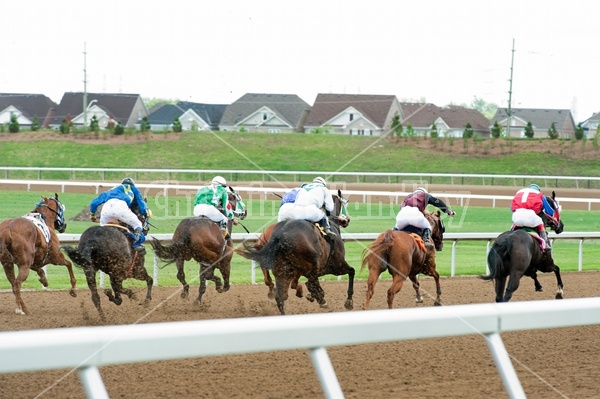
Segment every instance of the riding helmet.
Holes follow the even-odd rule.
[[[428,194],[428,192],[425,188],[421,187],[418,187],[415,191],[415,193],[420,192],[424,192],[422,193]]]
[[[317,177],[313,179],[313,183],[320,184],[324,186],[326,186],[326,181],[321,177]]]
[[[226,187],[227,184],[225,179],[221,176],[215,176],[212,181],[212,184],[216,185],[220,185],[221,186]]]
[[[135,183],[133,179],[128,177],[122,180],[121,184],[125,184],[133,186],[135,186]]]
[[[541,191],[540,187],[536,184],[531,184],[530,183],[529,188],[535,190],[539,192],[541,192]]]

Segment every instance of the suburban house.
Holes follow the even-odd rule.
[[[69,120],[75,126],[89,126],[91,119],[95,116],[98,121],[100,128],[104,129],[111,124],[115,124],[119,122],[125,127],[133,128],[139,120],[148,115],[148,112],[140,95],[138,94],[123,94],[119,93],[115,94],[105,93],[87,93],[86,100],[86,107],[84,111],[84,92],[65,92],[60,102],[49,126],[58,130],[63,120]]]
[[[176,104],[162,104],[158,107],[152,109],[148,116],[148,120],[150,124],[150,129],[154,131],[163,131],[172,130],[174,119],[178,118],[182,126],[182,131],[192,131],[197,130],[201,131],[218,130],[220,121],[227,105],[217,104],[206,104],[181,101]]]
[[[510,124],[508,124],[508,108],[498,108],[492,120],[492,124],[496,122],[503,127],[505,134],[509,134],[509,137],[525,138],[525,128],[530,121],[534,131],[534,138],[548,138],[548,132],[553,122],[560,138],[574,138],[575,126],[573,117],[570,110],[564,109],[535,109],[513,108],[511,110]]]
[[[475,137],[490,137],[489,125],[490,121],[482,114],[476,110],[459,106],[437,107],[439,106],[429,103],[401,103],[404,118],[401,122],[405,133],[408,126],[413,130],[413,134],[417,136],[431,136],[432,126],[436,126],[438,137],[462,137],[466,126],[470,124]]]
[[[48,127],[53,113],[58,105],[46,96],[41,94],[22,94],[0,93],[0,125],[2,125],[10,123],[12,116],[15,115],[20,127],[30,127],[37,116],[40,127]]]
[[[389,132],[394,116],[398,115],[401,121],[403,117],[399,101],[394,95],[368,95],[346,94],[331,94],[319,93],[306,119],[303,130],[308,133],[319,129],[336,134],[374,136],[382,136]]]
[[[594,138],[597,132],[600,125],[600,112],[596,113],[586,120],[581,123],[586,138]]]
[[[248,93],[226,107],[219,125],[219,130],[224,131],[254,131],[275,133],[294,132],[301,132],[307,112],[311,107],[297,95],[289,94],[268,94]]]

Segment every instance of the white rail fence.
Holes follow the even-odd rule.
[[[490,245],[500,233],[446,233],[444,236],[444,242],[452,241],[451,266],[450,274],[453,278],[456,274],[456,257],[458,249],[457,244],[461,241],[487,241],[486,254]],[[552,232],[548,235],[552,241],[565,239],[574,240],[579,240],[578,255],[578,270],[582,272],[583,266],[583,244],[585,240],[596,239],[600,239],[600,232],[564,232],[559,235]],[[373,242],[380,233],[342,233],[342,239],[346,242],[350,241],[363,242]],[[80,234],[58,234],[61,244],[75,244],[79,242]],[[253,241],[258,238],[258,234],[249,233],[251,234],[232,233],[232,240],[238,243],[246,240]],[[172,234],[150,234],[149,239],[153,237],[162,242],[166,242],[172,240]],[[159,281],[159,260],[155,255],[154,260],[154,285],[157,286]],[[251,262],[250,271],[252,284],[256,284],[256,271],[255,264]],[[101,285],[103,280],[101,274]],[[484,258],[481,262],[485,262]]]
[[[317,175],[325,176],[332,181],[351,178],[358,182],[365,182],[369,178],[385,178],[389,183],[407,180],[433,183],[434,178],[447,181],[449,179],[452,184],[464,184],[465,179],[480,180],[482,185],[493,185],[499,180],[512,180],[514,186],[525,185],[528,181],[533,180],[544,186],[558,187],[560,182],[573,181],[576,188],[589,188],[591,184],[597,185],[600,181],[600,177],[592,176],[523,175],[458,174],[440,173],[365,172],[317,171],[280,171],[258,170],[234,170],[228,169],[224,170],[206,169],[147,169],[125,168],[79,168],[57,167],[20,167],[0,166],[0,172],[3,171],[6,179],[10,177],[10,172],[35,172],[38,179],[42,179],[44,173],[55,172],[64,172],[69,174],[70,179],[75,180],[78,174],[98,174],[102,180],[106,180],[107,175],[119,176],[125,173],[137,179],[137,177],[151,174],[164,176],[168,180],[174,175],[180,174],[191,175],[196,175],[199,182],[216,174],[227,176],[232,180],[243,180],[244,176],[259,176],[262,181],[278,181],[280,176],[289,176],[295,181],[302,181],[302,177],[313,177]]]
[[[534,301],[497,304],[483,304],[404,309],[360,311],[320,314],[314,314],[128,325],[6,332],[0,334],[0,373],[11,373],[61,369],[76,369],[88,398],[107,399],[109,395],[100,375],[99,367],[120,364],[287,350],[304,349],[309,351],[311,361],[326,398],[344,398],[344,394],[327,351],[328,347],[465,335],[479,335],[484,339],[510,398],[527,398],[500,334],[506,332],[600,324],[600,302],[596,297],[557,301]]]

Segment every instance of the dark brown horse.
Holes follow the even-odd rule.
[[[307,280],[306,285],[309,292],[307,299],[312,302],[316,300],[323,309],[328,306],[322,289],[319,283],[319,277],[329,274],[338,276],[347,274],[349,279],[348,294],[344,307],[349,310],[353,309],[353,286],[355,271],[345,260],[345,247],[340,235],[340,227],[347,227],[350,221],[346,207],[347,202],[338,190],[338,196],[334,196],[335,209],[334,216],[329,216],[331,227],[338,235],[332,241],[325,237],[322,231],[313,223],[302,220],[293,220],[281,222],[268,228],[258,242],[253,247],[245,242],[244,247],[236,250],[239,254],[260,264],[265,276],[265,283],[270,287],[269,294],[272,295],[272,282],[268,270],[272,271],[275,278],[275,299],[280,313],[285,314],[284,305],[290,286],[297,289],[296,295],[302,297],[302,288],[298,281],[303,275]]]
[[[542,287],[537,278],[537,270],[546,273],[553,272],[556,276],[558,288],[554,298],[563,299],[563,285],[560,273],[560,268],[555,264],[550,251],[542,251],[537,233],[526,229],[518,229],[505,232],[497,237],[488,254],[487,261],[489,269],[489,275],[479,276],[485,280],[494,280],[496,297],[496,302],[508,302],[520,284],[520,280],[523,275],[533,278],[536,291],[542,291]],[[539,215],[542,219],[546,227],[550,227],[556,234],[560,234],[565,227],[560,217],[560,207],[553,192],[551,197],[547,196],[546,199],[555,211],[555,219],[550,219],[543,212]]]
[[[73,262],[83,269],[94,305],[103,321],[106,319],[100,303],[100,297],[97,291],[96,280],[96,271],[101,271],[109,276],[112,289],[105,289],[105,293],[110,301],[119,306],[122,302],[121,293],[132,299],[136,299],[133,289],[123,287],[123,281],[129,278],[145,281],[147,285],[147,292],[144,305],[148,305],[151,299],[153,280],[145,268],[145,250],[137,251],[131,248],[134,239],[131,233],[126,227],[118,225],[106,225],[104,226],[93,226],[84,231],[77,247],[65,246],[63,248]],[[138,215],[144,226],[144,232],[148,232],[148,224],[145,216]]]
[[[393,308],[394,297],[401,289],[407,276],[412,283],[416,293],[416,301],[421,304],[423,300],[420,290],[420,284],[418,280],[418,275],[423,274],[434,277],[437,296],[434,302],[435,305],[441,305],[441,289],[439,275],[436,269],[435,254],[436,250],[441,251],[443,247],[443,233],[446,231],[439,212],[433,213],[427,212],[423,213],[432,226],[431,236],[434,242],[434,247],[426,251],[424,246],[421,246],[422,239],[406,231],[387,230],[380,234],[376,240],[363,250],[362,268],[368,266],[369,271],[366,298],[364,309],[368,310],[370,301],[374,293],[375,287],[381,273],[387,270],[393,277],[392,284],[387,293],[387,300],[388,308]]]
[[[175,263],[178,271],[177,276],[183,287],[181,298],[187,299],[189,295],[189,285],[185,279],[184,262],[193,259],[200,264],[199,274],[199,292],[194,304],[199,305],[206,290],[206,281],[209,280],[214,282],[219,293],[228,291],[230,287],[230,270],[233,253],[233,243],[231,239],[225,239],[217,223],[205,217],[189,217],[181,221],[174,232],[171,243],[164,245],[155,239],[151,243],[157,257],[168,264]],[[228,195],[230,203],[235,210],[234,214],[242,220],[247,216],[245,205],[239,195],[230,188]],[[215,268],[220,271],[223,281],[214,274]],[[230,220],[227,228],[231,233],[232,223]]]
[[[39,280],[45,288],[48,284],[43,266],[48,264],[63,265],[67,267],[70,276],[71,288],[69,292],[71,296],[76,297],[76,281],[71,264],[60,251],[59,239],[55,231],[64,232],[66,228],[66,223],[64,219],[64,207],[55,192],[55,197],[43,197],[36,205],[32,212],[24,216],[3,221],[0,225],[0,261],[16,298],[16,305],[15,314],[24,315],[29,313],[21,297],[21,290],[22,284],[27,278],[31,269],[39,275]],[[15,277],[14,264],[18,266],[18,273]],[[47,238],[42,230],[46,226],[48,234]]]

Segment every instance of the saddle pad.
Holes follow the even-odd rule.
[[[409,233],[410,236],[414,239],[421,249],[425,252],[427,252],[427,249],[423,240],[422,237],[415,233]]]
[[[323,228],[318,222],[313,222],[314,226],[320,231],[323,236],[328,238],[328,236]]]
[[[123,226],[119,224],[108,223],[101,226],[106,227],[116,227],[125,231],[130,232],[130,229],[127,227]]]
[[[540,237],[537,232],[528,232],[533,238],[537,240],[540,246],[540,248],[542,251],[543,253],[546,249],[546,244],[545,240]]]
[[[49,230],[47,226],[43,220],[41,214],[37,213],[29,213],[24,216],[24,217],[32,222],[42,233],[45,239],[46,243],[50,243],[50,234]]]

